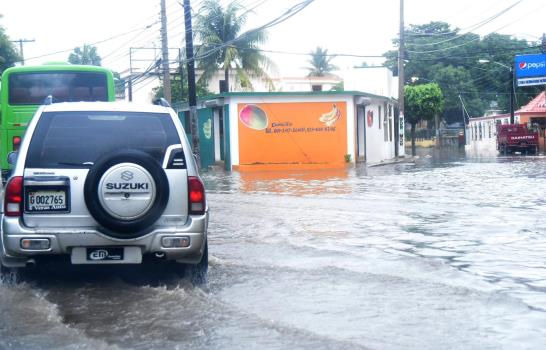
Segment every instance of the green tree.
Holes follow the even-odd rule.
[[[244,8],[236,1],[231,2],[224,9],[217,0],[205,0],[196,17],[195,31],[201,43],[198,47],[196,55],[197,61],[197,68],[204,71],[199,80],[200,83],[208,82],[213,75],[219,70],[223,70],[227,88],[229,89],[229,74],[233,69],[236,74],[236,78],[243,89],[250,90],[254,89],[251,83],[251,77],[264,79],[272,89],[273,85],[267,71],[273,68],[272,62],[258,50],[260,44],[264,43],[268,37],[265,30],[241,33],[247,19],[248,11],[242,12]]]
[[[405,100],[404,107],[405,111],[404,115],[405,121],[411,125],[412,154],[414,157],[416,153],[415,146],[415,132],[417,123],[423,120],[429,121],[434,119],[434,117],[442,113],[444,106],[444,98],[441,90],[438,84],[434,83],[428,83],[426,84],[411,86],[405,86],[404,92],[405,94]]]
[[[181,103],[188,102],[188,86],[187,75],[186,70],[184,66],[180,66],[176,75],[171,75],[171,99],[172,103]],[[207,84],[202,81],[196,82],[196,93],[198,98],[213,94],[207,88]],[[163,85],[157,87],[153,89],[155,98],[164,97]]]
[[[333,61],[334,56],[328,56],[328,50],[318,47],[315,50],[310,52],[311,59],[308,62],[311,66],[305,69],[309,70],[308,76],[313,77],[321,77],[326,75],[338,69],[335,65],[331,64],[332,59]]]
[[[9,39],[5,32],[5,29],[0,24],[0,73],[6,69],[14,65],[14,63],[20,60],[20,57],[16,50],[14,45]],[[2,17],[0,14],[0,18]]]
[[[449,65],[442,65],[434,68],[431,72],[433,81],[438,84],[443,94],[445,101],[443,117],[450,122],[463,122],[462,117],[461,103],[459,97],[461,91],[465,93],[461,95],[464,99],[465,105],[468,111],[474,115],[481,115],[487,107],[486,101],[482,100],[475,83],[476,81],[468,70],[460,66],[456,67]]]
[[[76,47],[73,52],[69,56],[68,61],[73,64],[89,65],[100,66],[101,64],[101,59],[99,55],[95,46],[84,44],[83,49],[79,47]]]
[[[412,77],[419,77],[421,81],[434,81],[438,83],[445,94],[445,101],[446,107],[443,113],[443,118],[449,123],[461,121],[461,110],[459,94],[463,97],[469,113],[474,116],[482,115],[491,102],[497,102],[501,109],[509,110],[509,95],[510,89],[509,70],[497,64],[478,64],[479,59],[485,59],[509,66],[513,65],[513,59],[516,54],[539,53],[539,48],[524,40],[517,39],[507,35],[493,34],[482,37],[473,33],[464,33],[444,22],[431,22],[423,25],[410,25],[405,32],[406,43],[405,58],[405,84],[409,84]],[[526,103],[540,90],[536,86],[527,88],[517,88],[517,102],[521,105]],[[384,54],[386,58],[386,66],[390,68],[397,74],[397,64],[398,52],[394,50]],[[393,43],[398,46],[398,39],[394,39]]]

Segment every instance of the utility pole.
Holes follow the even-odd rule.
[[[171,104],[171,95],[170,72],[168,50],[167,25],[166,7],[165,0],[161,0],[161,27],[162,49],[162,58],[163,80],[163,91],[165,99]]]
[[[399,122],[398,120],[399,128],[399,138],[397,148],[401,148],[401,152],[403,155],[404,149],[404,51],[405,47],[404,40],[404,0],[400,0],[400,18],[399,41],[398,66],[398,92],[399,114]]]
[[[466,144],[466,119],[465,114],[464,103],[463,103],[461,95],[459,93],[458,97],[461,103],[461,107],[463,126],[463,134],[465,142],[465,146]]]
[[[514,71],[513,66],[509,66],[510,72],[510,93],[509,97],[510,111],[510,124],[514,124],[515,123],[514,110],[514,92],[515,88],[514,83]]]
[[[35,39],[21,39],[17,40],[13,40],[12,42],[16,43],[20,43],[19,44],[21,59],[21,64],[23,65],[25,64],[24,57],[23,47],[23,43],[26,43],[35,42]]]
[[[196,158],[198,168],[201,164],[200,159],[199,129],[198,128],[197,101],[196,92],[195,71],[195,67],[193,47],[193,39],[190,0],[184,0],[183,4],[184,6],[185,30],[186,52],[187,67],[188,93],[191,130],[193,151]]]

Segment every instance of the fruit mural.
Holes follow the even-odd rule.
[[[272,103],[238,104],[239,165],[241,169],[270,165],[275,166],[288,165],[292,167],[299,165],[344,166],[344,156],[347,152],[347,117],[346,102],[290,102]]]
[[[242,123],[248,127],[257,130],[262,130],[266,128],[268,124],[268,120],[267,116],[263,110],[259,106],[253,105],[247,105],[239,112],[239,118]]]
[[[203,125],[203,132],[204,134],[207,139],[211,139],[212,133],[212,120],[209,118]]]
[[[327,126],[333,126],[336,122],[341,116],[341,112],[334,103],[332,110],[329,112],[324,114],[318,119],[322,122]]]

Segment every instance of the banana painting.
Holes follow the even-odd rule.
[[[208,139],[210,139],[212,135],[212,122],[210,118],[203,124],[203,130],[204,136]]]
[[[333,107],[331,111],[322,115],[319,119],[319,121],[323,122],[325,125],[329,127],[334,125],[341,116],[341,112],[335,104],[333,104]]]

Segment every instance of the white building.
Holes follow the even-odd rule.
[[[510,114],[486,114],[485,116],[481,117],[470,118],[469,123],[466,129],[466,149],[471,155],[478,156],[493,156],[497,154],[496,143],[496,138],[497,134],[496,129],[496,125],[503,124],[510,124]],[[515,115],[515,123],[519,123],[519,115]]]

